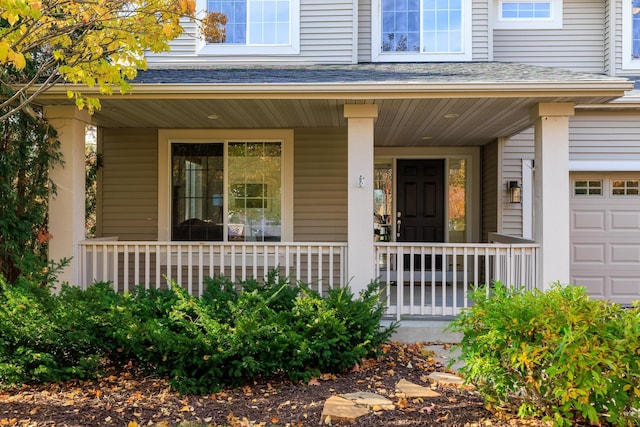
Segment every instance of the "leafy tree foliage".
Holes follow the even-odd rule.
[[[60,165],[61,159],[57,149],[59,145],[55,130],[47,124],[45,120],[20,111],[0,123],[0,275],[4,275],[9,282],[13,282],[22,274],[39,276],[46,273],[47,243],[50,237],[47,231],[47,215],[49,194],[56,188],[49,178],[50,167]],[[32,277],[38,281],[40,277]]]
[[[144,51],[160,52],[169,50],[169,42],[182,34],[181,19],[195,18],[195,0],[0,0],[0,111],[0,121],[4,121],[15,112],[28,106],[40,94],[59,82],[85,85],[100,94],[112,94],[115,88],[124,93],[130,89],[129,80],[135,77],[137,70],[146,66]],[[202,22],[202,35],[213,42],[223,38],[226,19],[221,13],[206,14]],[[99,100],[85,95],[75,87],[67,92],[79,108],[87,107],[90,112],[99,107]]]

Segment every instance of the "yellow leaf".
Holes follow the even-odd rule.
[[[8,43],[4,42],[0,42],[0,63],[2,63],[6,61],[10,50]]]
[[[171,37],[173,30],[172,26],[168,24],[164,24],[162,29],[166,37],[169,38]]]
[[[138,425],[137,421],[132,421],[130,422],[129,422],[127,427],[139,427],[139,423]]]
[[[13,56],[13,63],[14,67],[18,70],[21,70],[25,68],[26,64],[26,60],[23,54],[19,52],[15,52]]]

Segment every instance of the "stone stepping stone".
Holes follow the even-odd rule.
[[[354,392],[356,393],[341,394],[340,397],[350,400],[359,405],[361,405],[371,409],[390,410],[394,410],[395,406],[392,401],[377,394],[369,392]]]
[[[321,424],[330,424],[334,421],[345,421],[350,423],[354,423],[359,418],[365,415],[369,414],[369,409],[357,404],[352,400],[337,396],[332,396],[325,402],[321,417]]]
[[[396,389],[403,393],[406,398],[422,398],[437,397],[441,395],[430,388],[418,385],[408,381],[402,378],[396,385]]]
[[[433,372],[428,375],[429,380],[441,385],[450,386],[454,385],[455,386],[464,386],[464,379],[455,375],[447,373],[439,372]]]

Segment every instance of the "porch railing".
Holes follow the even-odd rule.
[[[119,241],[111,239],[94,239],[80,242],[79,249],[81,286],[85,288],[90,284],[101,281],[109,281],[118,292],[128,291],[137,285],[143,285],[147,288],[168,287],[168,280],[173,280],[194,295],[199,295],[203,292],[206,278],[221,275],[236,283],[240,280],[265,278],[270,271],[277,270],[281,277],[288,277],[294,281],[303,281],[322,294],[330,288],[338,287],[346,283],[346,243],[302,243],[192,242]]]
[[[530,289],[536,288],[538,281],[539,246],[535,244],[501,244],[497,243],[445,244],[378,243],[375,247],[377,264],[376,273],[384,287],[383,291],[387,306],[387,314],[399,319],[403,316],[456,316],[462,309],[470,306],[468,292],[475,286],[500,281],[505,284]]]
[[[79,248],[81,287],[100,281],[109,281],[118,292],[130,291],[137,285],[153,288],[170,286],[168,280],[173,280],[195,295],[203,293],[206,277],[223,275],[234,283],[251,278],[262,279],[275,268],[281,276],[306,283],[323,295],[331,288],[340,287],[349,282],[347,267],[347,243],[298,243],[213,242],[201,243],[181,242],[119,241],[115,239],[94,239],[81,242]],[[475,286],[499,280],[506,284],[532,289],[538,285],[539,246],[533,244],[480,243],[458,244],[435,243],[375,243],[375,274],[379,279],[387,309],[386,314],[399,319],[404,316],[454,316],[470,304],[467,293]]]

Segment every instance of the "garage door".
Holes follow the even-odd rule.
[[[623,304],[628,304],[640,298],[640,173],[600,173],[576,173],[571,175],[572,194],[571,203],[571,279],[574,284],[585,286],[592,297],[609,300]]]

